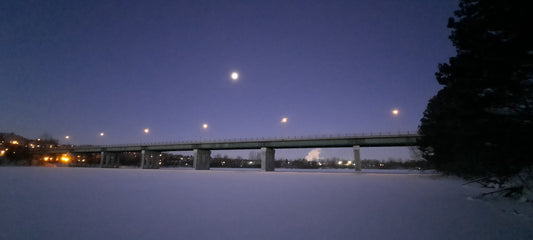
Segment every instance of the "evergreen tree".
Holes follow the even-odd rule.
[[[531,166],[533,161],[533,145],[530,139],[533,134],[533,5],[528,1],[475,0],[461,0],[454,18],[449,19],[448,28],[452,29],[450,39],[457,50],[456,56],[449,59],[448,63],[440,64],[436,77],[439,83],[444,86],[429,102],[418,131],[423,135],[419,144],[425,158],[439,170],[457,175],[485,175],[489,174],[508,175],[515,173],[527,166]]]

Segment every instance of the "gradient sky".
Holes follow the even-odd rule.
[[[5,0],[0,2],[0,95],[3,100],[0,110],[0,132],[13,132],[29,138],[36,138],[46,133],[71,144],[113,144],[149,142],[365,133],[416,130],[428,101],[440,88],[434,76],[438,63],[447,61],[455,52],[448,38],[447,20],[457,7],[457,1],[423,0],[275,1],[109,1],[45,1]],[[409,157],[405,148],[362,150],[362,158]],[[278,154],[303,158],[309,150],[279,150]],[[343,156],[352,150],[325,149],[322,157]],[[232,81],[230,75],[234,70],[240,74],[238,81]],[[396,107],[401,114],[395,117],[390,112]],[[288,123],[281,124],[282,117],[288,117]],[[201,129],[204,123],[210,124],[207,130]],[[150,134],[143,134],[144,128],[150,128]]]

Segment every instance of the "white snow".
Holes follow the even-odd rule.
[[[464,185],[460,179],[432,174],[421,174],[417,172],[371,171],[356,173],[351,171],[329,172],[306,171],[292,172],[285,170],[273,172],[226,170],[199,171],[178,169],[156,170],[17,167],[0,167],[0,239],[533,239],[533,222],[530,217],[501,209],[497,203],[473,198],[484,190],[474,184]]]

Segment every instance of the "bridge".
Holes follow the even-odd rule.
[[[117,154],[123,152],[141,152],[141,168],[159,168],[159,157],[161,152],[174,151],[193,151],[193,167],[197,170],[209,170],[211,150],[218,150],[261,149],[261,168],[265,171],[274,171],[275,149],[302,148],[341,148],[346,147],[353,148],[354,154],[354,163],[356,172],[361,170],[360,147],[382,147],[415,146],[420,135],[412,132],[394,134],[390,133],[386,133],[334,136],[303,137],[289,138],[255,139],[223,140],[199,142],[182,142],[150,144],[137,144],[115,145],[98,146],[88,145],[53,149],[48,152],[51,154],[63,154],[65,153],[76,154],[100,153],[100,167],[107,167],[118,164],[118,159]]]

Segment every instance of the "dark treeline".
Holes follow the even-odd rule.
[[[434,165],[436,169],[443,172],[467,177],[496,175],[502,177],[511,176],[533,166],[533,150],[530,138],[533,134],[533,35],[531,29],[533,6],[530,1],[472,0],[460,0],[459,8],[449,20],[448,27],[451,31],[449,38],[456,49],[456,56],[451,57],[448,62],[439,64],[439,70],[436,74],[436,79],[443,87],[429,102],[422,118],[419,130],[422,136],[419,145],[424,157]]]
[[[286,160],[275,160],[275,168],[282,168],[305,169],[318,169],[322,168],[337,169],[341,169],[354,168],[353,161],[334,159],[315,161],[308,161],[304,159],[292,160],[284,159]],[[363,169],[415,169],[422,170],[431,168],[427,161],[423,160],[411,160],[407,161],[393,160],[382,161],[378,160],[362,160],[361,163]],[[210,168],[261,168],[261,160],[256,157],[243,158],[239,156],[234,158],[227,157],[227,155],[223,156],[217,154],[211,158]],[[193,157],[191,156],[168,154],[162,154],[161,167],[193,167]],[[136,160],[131,160],[130,163],[138,164],[140,159]]]

